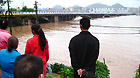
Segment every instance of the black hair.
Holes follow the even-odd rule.
[[[5,30],[8,26],[8,21],[3,19],[0,19],[0,29],[4,29]]]
[[[40,25],[36,24],[34,24],[34,26],[33,24],[31,28],[33,32],[34,29],[35,34],[38,34],[39,35],[38,40],[39,38],[39,43],[41,47],[41,50],[44,51],[46,44],[47,44],[45,36],[43,31]]]
[[[18,39],[15,37],[10,37],[8,40],[8,45],[7,43],[8,51],[11,52],[13,48],[16,49],[18,45]]]
[[[43,74],[43,62],[41,57],[35,55],[27,54],[23,54],[25,55],[21,55],[16,58],[14,65],[13,74],[14,72],[14,78],[38,78],[40,74]]]
[[[89,29],[90,25],[90,19],[88,17],[84,17],[80,20],[80,24],[81,24],[83,29]]]

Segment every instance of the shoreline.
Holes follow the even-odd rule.
[[[110,71],[110,78],[131,78],[135,77],[135,70],[139,68],[138,67],[140,63],[139,57],[140,55],[140,47],[139,49],[140,43],[140,39],[139,41],[140,35],[138,34],[96,34],[96,32],[107,32],[107,33],[114,32],[118,32],[120,31],[125,32],[129,32],[129,31],[128,28],[126,31],[119,29],[113,29],[113,30],[106,28],[102,29],[97,27],[94,28],[92,26],[90,32],[99,39],[100,43],[100,51],[98,59],[99,61],[103,62],[103,58],[107,59],[106,60],[106,63]],[[70,60],[69,52],[68,48],[69,42],[72,37],[76,35],[80,32],[79,27],[79,25],[71,25],[69,26],[66,22],[62,23],[58,22],[57,23],[41,24],[44,31],[45,31],[45,35],[49,42],[50,56],[49,63],[53,63],[57,62],[59,63],[63,63],[67,65],[71,65]],[[18,51],[22,53],[24,53],[24,51],[26,44],[27,39],[31,38],[33,36],[31,32],[30,26],[24,26],[22,32],[14,34],[15,35],[19,38],[19,44]],[[111,19],[104,19],[108,21]],[[70,21],[68,21],[74,23],[76,22]],[[134,31],[130,31],[131,32],[137,32],[133,30]],[[111,20],[114,20],[112,17]],[[99,20],[103,21],[102,19]],[[111,32],[108,32],[109,30]],[[94,23],[97,21],[93,22]],[[102,22],[105,23],[107,22]],[[21,34],[24,33],[26,34]],[[99,22],[98,20],[97,22]],[[118,21],[118,18],[117,19]],[[68,27],[65,27],[66,26]]]

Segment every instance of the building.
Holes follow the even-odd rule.
[[[137,15],[140,15],[140,6],[137,11]]]

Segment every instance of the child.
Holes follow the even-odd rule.
[[[15,61],[14,66],[14,72],[13,70],[14,74],[14,78],[44,78],[43,71],[43,62],[41,57],[35,55],[25,54],[24,55],[18,56]]]
[[[18,46],[18,39],[15,37],[11,37],[8,39],[8,43],[6,49],[2,49],[0,52],[0,60],[1,74],[1,78],[14,78],[13,71],[13,65],[17,56],[22,55],[16,50]]]

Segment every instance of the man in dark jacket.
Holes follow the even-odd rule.
[[[98,60],[99,50],[99,40],[88,31],[88,30],[90,26],[90,19],[89,19],[85,17],[81,19],[80,22],[80,26],[81,30],[80,34],[79,34],[72,38],[70,42],[69,47],[70,54],[72,67],[74,68],[74,78],[81,78],[79,77],[85,78],[82,76],[85,71],[90,71],[94,73],[92,74],[95,74],[96,62],[97,58]],[[93,76],[92,78],[94,78]]]

